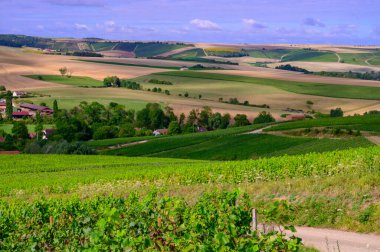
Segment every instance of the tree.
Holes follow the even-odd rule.
[[[116,137],[118,132],[116,127],[114,126],[103,126],[98,128],[94,131],[93,138],[98,140],[99,139],[107,139],[114,138]]]
[[[168,134],[171,135],[179,134],[181,131],[179,123],[176,121],[171,121],[168,128]]]
[[[266,123],[274,122],[275,120],[269,112],[263,111],[254,119],[253,123],[255,124]]]
[[[210,128],[215,129],[213,130],[218,129],[221,127],[222,121],[222,115],[218,112],[214,114],[209,118],[209,124]]]
[[[121,86],[121,82],[119,78],[116,76],[109,76],[105,78],[104,77],[103,84],[104,86],[109,87],[119,87]]]
[[[118,137],[131,137],[135,136],[136,132],[136,131],[132,124],[130,123],[126,123],[122,125],[119,128]]]
[[[330,112],[330,117],[343,117],[344,113],[342,109],[340,108],[335,108],[337,109],[332,109]]]
[[[0,91],[6,91],[6,87],[4,85],[0,85]]]
[[[66,75],[67,71],[68,71],[67,67],[62,67],[58,69],[60,70],[59,71],[62,77],[65,75]]]
[[[199,93],[198,98],[201,99],[202,97],[201,93],[200,95]]]
[[[36,114],[36,123],[35,130],[37,137],[37,139],[38,141],[42,133],[43,129],[42,118],[39,111]]]
[[[54,118],[56,118],[59,110],[58,105],[58,104],[57,100],[54,100],[53,105],[53,114]]]
[[[6,97],[6,114],[7,120],[12,121],[13,119],[13,108],[12,101],[13,97],[12,92],[8,91],[7,90]]]
[[[212,115],[213,114],[211,108],[207,106],[204,106],[199,115],[198,124],[203,127],[208,127],[209,125],[209,119]]]
[[[247,117],[247,115],[243,114],[238,114],[234,117],[235,125],[236,126],[238,127],[243,126],[251,124],[250,123]]]
[[[13,123],[12,133],[15,139],[18,140],[25,140],[29,138],[29,135],[28,130],[24,122],[20,121],[17,121]]]
[[[185,97],[188,97],[189,95],[188,91],[187,93],[186,91],[184,94]]]
[[[231,119],[231,117],[229,113],[227,113],[223,115],[220,127],[221,129],[225,129],[229,126]]]

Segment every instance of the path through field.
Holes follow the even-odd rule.
[[[339,54],[337,53],[335,53],[336,57],[337,55],[338,61],[336,62],[341,63],[341,58]]]
[[[295,235],[302,238],[304,245],[311,246],[316,248],[322,252],[331,252],[335,251],[346,252],[380,252],[380,235],[362,234],[351,232],[340,231],[336,230],[324,229],[305,227],[296,227],[297,231]]]
[[[379,146],[380,146],[380,136],[366,136],[367,139],[371,142]]]

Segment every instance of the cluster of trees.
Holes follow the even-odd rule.
[[[22,47],[24,46],[33,47],[45,49],[50,47],[52,46],[54,42],[52,39],[36,37],[31,36],[19,35],[9,35],[3,34],[5,35],[0,35],[0,45],[4,46],[15,47]]]
[[[321,71],[323,72],[319,72],[315,73],[315,74],[323,76],[337,77],[346,78],[350,78],[368,80],[375,80],[380,81],[380,72],[376,72],[374,71],[362,73],[349,71],[350,72],[331,72]]]
[[[169,81],[154,79],[150,79],[149,82],[150,83],[164,85],[173,85],[173,83]]]
[[[98,53],[85,51],[76,51],[71,54],[71,55],[75,56],[86,57],[103,57],[103,55]]]
[[[63,76],[66,76],[67,78],[71,78],[72,77],[72,73],[73,73],[71,69],[69,69],[66,67],[62,67],[58,69],[58,70],[63,78]],[[38,76],[38,79],[42,80],[42,76]]]
[[[231,104],[247,106],[254,107],[266,108],[270,108],[270,106],[266,104],[259,105],[255,104],[250,104],[247,100],[243,102],[241,102],[235,97],[236,98],[231,98],[227,101],[223,101],[223,98],[219,98],[219,102],[222,102]]]
[[[156,88],[158,87],[155,87],[151,89],[149,88],[146,90],[149,91],[160,93],[163,91],[160,87]],[[164,90],[164,92],[166,95],[170,95],[170,91],[168,90]]]
[[[342,109],[341,108],[338,108],[330,110],[330,117],[343,117],[344,113]]]
[[[138,83],[136,82],[123,79],[121,80],[119,77],[115,76],[109,76],[105,78],[104,77],[103,84],[106,87],[122,87],[135,90],[141,90],[142,88],[142,86]]]
[[[313,73],[305,69],[290,65],[291,64],[287,64],[285,65],[281,65],[276,67],[276,69],[291,71],[297,72],[301,72],[307,74]]]

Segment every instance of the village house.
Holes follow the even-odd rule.
[[[6,109],[6,102],[0,102],[0,113],[5,111]]]
[[[46,106],[43,106],[32,104],[27,103],[23,103],[18,106],[20,107],[22,111],[26,111],[34,115],[35,115],[37,111],[44,115],[49,115],[53,114],[53,110],[50,108]]]
[[[42,139],[47,140],[51,134],[52,135],[55,131],[55,129],[46,129],[42,131]]]
[[[166,135],[168,134],[168,129],[157,129],[153,131],[153,135],[155,136]]]
[[[13,112],[12,115],[13,118],[16,119],[21,119],[26,117],[30,117],[33,116],[26,111],[16,111],[18,112]]]
[[[20,98],[27,95],[27,92],[21,91],[13,91],[12,96],[16,98]]]

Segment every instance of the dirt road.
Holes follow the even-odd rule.
[[[321,229],[306,227],[296,227],[297,231],[296,236],[300,237],[305,245],[314,247],[322,252],[331,252],[335,251],[346,252],[380,252],[380,236],[378,235],[364,234],[326,229]]]

